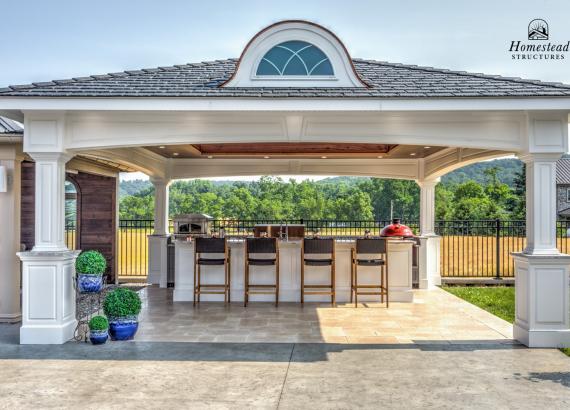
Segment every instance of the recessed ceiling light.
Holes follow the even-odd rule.
[[[429,149],[432,147],[428,146],[424,146],[424,149]]]
[[[160,149],[165,149],[165,146],[159,146]]]
[[[269,159],[271,157],[267,156],[262,157],[265,159]]]
[[[209,156],[206,158],[211,159],[213,158],[213,156]]]
[[[174,152],[173,155],[173,156],[177,156],[180,154],[178,152]]]
[[[417,154],[415,153],[410,153],[410,156],[414,156]]]
[[[321,159],[327,159],[327,156],[321,156]]]
[[[384,156],[380,155],[376,157],[379,159],[382,159],[383,157]]]

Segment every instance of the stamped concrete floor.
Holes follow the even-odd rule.
[[[195,308],[188,302],[172,302],[172,291],[151,287],[141,291],[144,306],[140,316],[141,323],[137,339],[141,341],[242,343],[361,343],[369,344],[428,343],[512,343],[512,326],[503,320],[440,289],[428,290],[415,290],[415,303],[391,303],[389,309],[379,304],[364,304],[355,309],[352,304],[343,304],[334,308],[327,304],[306,304],[284,303],[277,307],[270,303],[252,303],[245,309],[240,302],[225,306],[221,303],[202,303]]]
[[[16,345],[18,325],[0,325],[0,409],[40,408],[132,409],[252,409],[329,409],[367,408],[374,409],[570,409],[570,359],[555,349],[527,349],[519,345],[492,342],[471,344],[401,343],[397,344],[277,343],[110,342],[102,346],[71,342],[60,346]]]

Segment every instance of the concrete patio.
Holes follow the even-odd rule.
[[[271,303],[252,303],[245,309],[241,303],[232,303],[230,307],[219,303],[202,303],[194,309],[192,303],[172,302],[171,290],[149,287],[140,292],[144,306],[140,316],[141,322],[137,340],[154,342],[279,343],[349,343],[386,344],[435,343],[512,343],[512,325],[481,309],[438,288],[431,290],[414,290],[414,303],[391,303],[388,310],[381,304],[362,303],[356,310],[352,304],[340,304],[335,309],[329,304],[308,303],[303,306],[296,303],[283,303],[277,308]]]

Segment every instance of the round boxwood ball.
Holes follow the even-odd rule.
[[[105,298],[103,305],[104,312],[106,316],[111,318],[132,316],[136,316],[140,312],[142,303],[138,293],[126,288],[116,288],[108,293]]]
[[[83,252],[77,257],[75,265],[77,273],[84,274],[101,275],[105,272],[107,264],[104,256],[100,252],[93,250]]]

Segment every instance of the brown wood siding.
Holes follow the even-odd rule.
[[[116,190],[117,178],[109,177],[80,172],[76,174],[67,174],[67,179],[73,181],[78,189],[77,211],[79,218],[77,240],[77,249],[88,250],[98,250],[107,258],[108,267],[107,271],[109,281],[114,281],[115,276],[116,240]],[[22,168],[22,187],[21,240],[29,250],[34,246],[34,188],[35,168],[33,162],[24,162]]]

